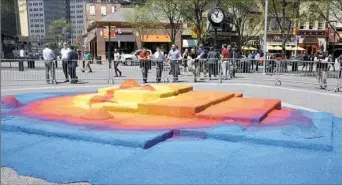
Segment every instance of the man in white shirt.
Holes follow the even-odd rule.
[[[163,50],[162,52],[159,47],[157,49],[156,47],[156,52],[154,53],[154,57],[156,61],[156,82],[159,83],[161,82],[161,80],[163,69],[163,65],[165,57],[164,52],[163,54]]]
[[[256,67],[256,71],[258,71],[259,63],[260,58],[260,54],[258,51],[255,56]]]
[[[54,61],[56,58],[54,51],[53,51],[50,49],[48,44],[46,44],[44,49],[43,50],[43,57],[45,64],[46,81],[49,85],[50,83],[50,73],[52,78],[51,82],[56,84],[55,69]]]
[[[20,58],[24,58],[25,56],[25,50],[24,49],[20,49],[19,56],[20,54]]]
[[[178,62],[181,58],[181,54],[179,50],[177,49],[175,44],[173,44],[171,50],[169,52],[168,57],[171,67],[171,73],[173,76],[173,82],[177,82],[178,81],[179,69],[179,64]]]
[[[62,64],[63,72],[65,76],[65,80],[66,78],[65,82],[69,82],[68,73],[67,68],[68,70],[68,65],[67,67],[68,61],[68,56],[70,51],[71,51],[67,44],[68,43],[63,43],[63,48],[61,50],[61,54]]]
[[[120,76],[122,76],[122,72],[118,69],[118,66],[120,62],[120,54],[118,50],[116,49],[114,49],[114,63],[115,77],[118,77],[118,72]]]

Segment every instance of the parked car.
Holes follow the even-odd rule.
[[[121,56],[121,60],[123,65],[131,66],[135,66],[139,65],[138,55],[139,55],[142,50],[140,49],[138,50],[136,50],[129,54],[122,54]],[[152,59],[153,59],[153,55],[151,50],[147,49],[147,52],[149,52]],[[153,65],[156,62],[152,62]]]

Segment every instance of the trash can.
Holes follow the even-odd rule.
[[[28,60],[27,64],[28,62],[28,68],[35,68],[35,61],[33,60]]]
[[[19,69],[19,71],[24,71],[24,61],[20,60],[18,63]]]

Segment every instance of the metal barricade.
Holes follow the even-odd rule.
[[[280,60],[270,59],[259,61],[253,59],[241,58],[229,58],[216,60],[216,59],[201,58],[189,59],[179,59],[174,61],[164,60],[162,63],[149,58],[149,63],[147,82],[151,83],[158,82],[210,82],[225,83],[241,81],[245,83],[252,84],[284,86],[308,87],[334,89],[338,93],[341,88],[341,70],[336,72],[331,66],[333,64],[322,61]],[[2,85],[9,85],[16,84],[12,82],[20,81],[26,85],[28,81],[34,81],[33,85],[38,85],[37,81],[45,85],[47,81],[47,72],[51,81],[55,75],[55,80],[59,83],[65,82],[67,78],[70,79],[70,73],[65,74],[65,66],[68,61],[53,61],[53,68],[49,69],[49,62],[44,60],[20,59],[2,59],[1,66],[1,79]],[[135,66],[126,66],[122,65],[121,61],[111,61],[112,67],[109,68],[108,61],[104,60],[100,62],[92,61],[81,61],[76,61],[75,77],[79,83],[121,83],[122,80],[129,79],[143,80],[142,70],[139,60]],[[175,68],[178,73],[172,73]],[[51,73],[52,69],[55,73]]]
[[[342,91],[342,66],[340,66],[339,73],[338,74],[338,78],[336,87],[334,91],[334,92],[338,92]]]
[[[107,65],[101,64],[96,64],[92,61],[75,61],[76,66],[73,70],[69,70],[69,68],[72,69],[72,65],[68,66],[68,62],[59,60],[47,61],[42,60],[12,59],[1,59],[1,80],[2,84],[10,84],[16,81],[34,81],[47,82],[47,77],[49,77],[49,80],[55,81],[58,83],[65,82],[73,76],[77,79],[79,83],[87,83],[93,81],[104,81],[110,82],[111,75]],[[90,69],[84,70],[83,67],[83,63],[85,63],[87,67],[91,67]],[[106,61],[101,62],[106,64]]]
[[[266,70],[267,74],[274,75],[276,76],[276,80],[275,85],[281,85],[287,82],[287,85],[291,84],[295,86],[299,86],[303,87],[307,85],[316,86],[322,88],[320,89],[325,89],[329,87],[336,87],[336,75],[329,67],[331,63],[323,61],[324,60],[318,61],[312,61],[290,60],[276,60],[272,61],[269,61],[267,66],[269,67]]]

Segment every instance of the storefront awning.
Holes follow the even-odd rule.
[[[84,42],[85,44],[90,42],[97,36],[95,34],[90,32],[90,34],[89,32],[85,38],[84,37]]]
[[[197,46],[197,40],[192,40],[194,39],[190,40],[184,39],[182,42],[183,49],[184,48],[190,48],[191,47],[192,48]]]
[[[257,49],[253,47],[249,46],[242,46],[241,48],[242,50],[251,51],[256,51]]]
[[[282,50],[282,47],[278,46],[268,46],[268,50]]]
[[[136,42],[136,40],[134,36],[132,35],[116,35],[116,36],[111,38],[111,41],[116,42],[120,41],[121,42]],[[106,38],[105,41],[109,41],[109,38]]]
[[[289,50],[296,51],[296,50],[299,51],[304,51],[305,49],[301,47],[298,46],[296,47],[297,46],[293,47]]]
[[[143,38],[142,42],[147,42],[162,43],[166,43],[164,42],[170,43],[171,41],[170,37],[167,35],[144,35]]]

